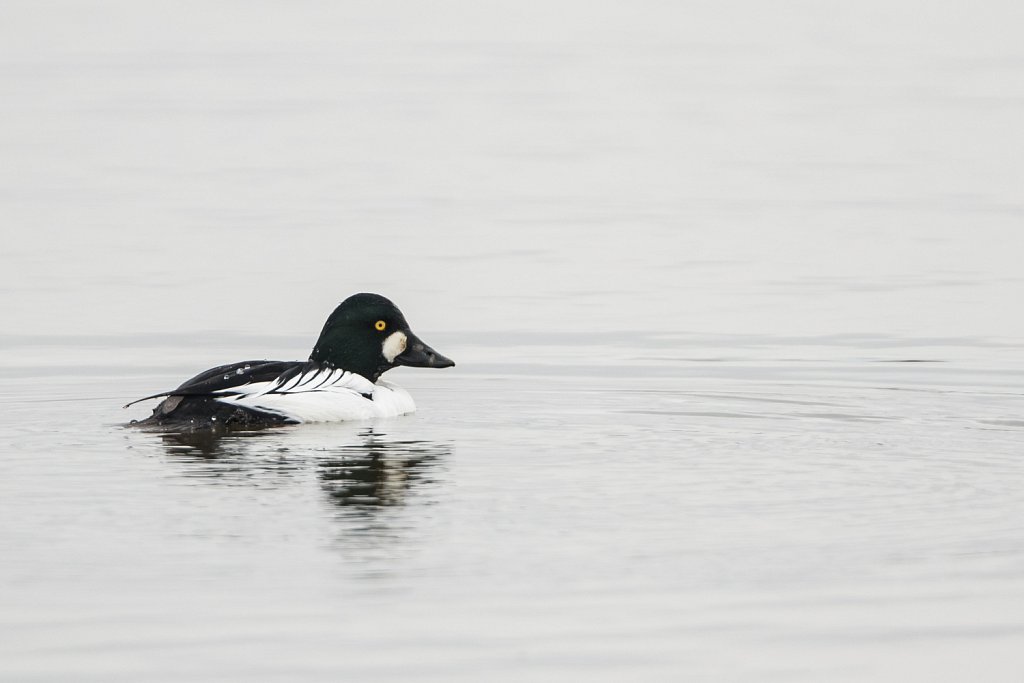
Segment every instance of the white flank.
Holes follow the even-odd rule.
[[[408,341],[406,336],[402,331],[397,331],[388,336],[384,341],[382,347],[382,354],[388,363],[393,363],[396,357],[406,350]]]
[[[416,411],[415,405],[410,395],[404,389],[383,381],[374,384],[361,375],[338,369],[321,369],[300,374],[283,383],[279,380],[250,384],[223,390],[224,396],[216,399],[221,402],[273,413],[298,422],[320,422],[358,420],[380,417],[391,417]],[[363,395],[372,395],[372,401]]]

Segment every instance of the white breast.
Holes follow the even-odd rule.
[[[297,422],[322,422],[360,420],[382,417],[390,417],[415,412],[415,405],[410,395],[404,389],[380,380],[376,385],[360,375],[341,370],[319,369],[301,374],[284,382],[278,380],[235,387],[224,391],[225,395],[216,399],[221,402],[276,414]],[[372,399],[366,398],[363,394],[371,395]]]

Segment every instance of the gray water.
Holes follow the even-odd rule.
[[[868,3],[135,3],[7,2],[0,30],[0,679],[12,681],[317,681],[1020,680],[1024,672],[1024,374],[1021,255],[1024,251],[1024,47],[1019,3],[902,2]],[[395,369],[387,378],[411,390],[420,408],[415,415],[369,423],[306,425],[209,440],[124,429],[150,407],[120,407],[217,364],[252,358],[304,359],[332,306],[354,291],[380,291],[396,301],[420,335],[459,364],[450,371]]]

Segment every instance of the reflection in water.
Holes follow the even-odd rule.
[[[333,512],[331,516],[340,529],[333,544],[349,562],[359,567],[361,575],[378,577],[388,574],[397,561],[428,542],[436,523],[436,515],[427,514],[427,506],[436,501],[437,478],[452,450],[450,445],[424,441],[389,441],[371,432],[361,434],[362,442],[332,449],[331,457],[316,460],[316,476]]]
[[[414,488],[433,483],[431,472],[440,459],[450,454],[450,446],[424,441],[387,441],[376,438],[372,433],[360,444],[339,447],[332,459],[318,461],[317,466],[321,486],[333,502],[339,506],[356,508],[401,505]]]
[[[278,486],[291,479],[307,465],[293,454],[282,438],[287,433],[279,431],[263,430],[247,432],[188,432],[159,434],[164,450],[180,468],[182,475],[225,485],[244,483],[256,486]]]
[[[244,454],[253,444],[251,440],[273,436],[275,432],[268,430],[247,432],[240,431],[228,432],[206,431],[159,433],[159,435],[169,455],[178,456],[188,459],[206,459],[211,461]]]
[[[313,472],[329,502],[351,515],[373,516],[375,510],[404,505],[415,493],[436,483],[433,472],[452,452],[452,444],[419,440],[388,440],[385,435],[371,427],[359,432],[332,430],[273,429],[248,432],[159,433],[165,452],[180,468],[184,476],[222,485],[246,484],[261,487],[293,486],[303,473]],[[339,434],[355,438],[357,442],[337,445]]]

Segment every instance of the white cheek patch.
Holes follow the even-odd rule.
[[[382,347],[382,354],[388,363],[393,363],[396,357],[406,350],[407,344],[407,337],[402,331],[397,331],[388,336],[384,341]]]

